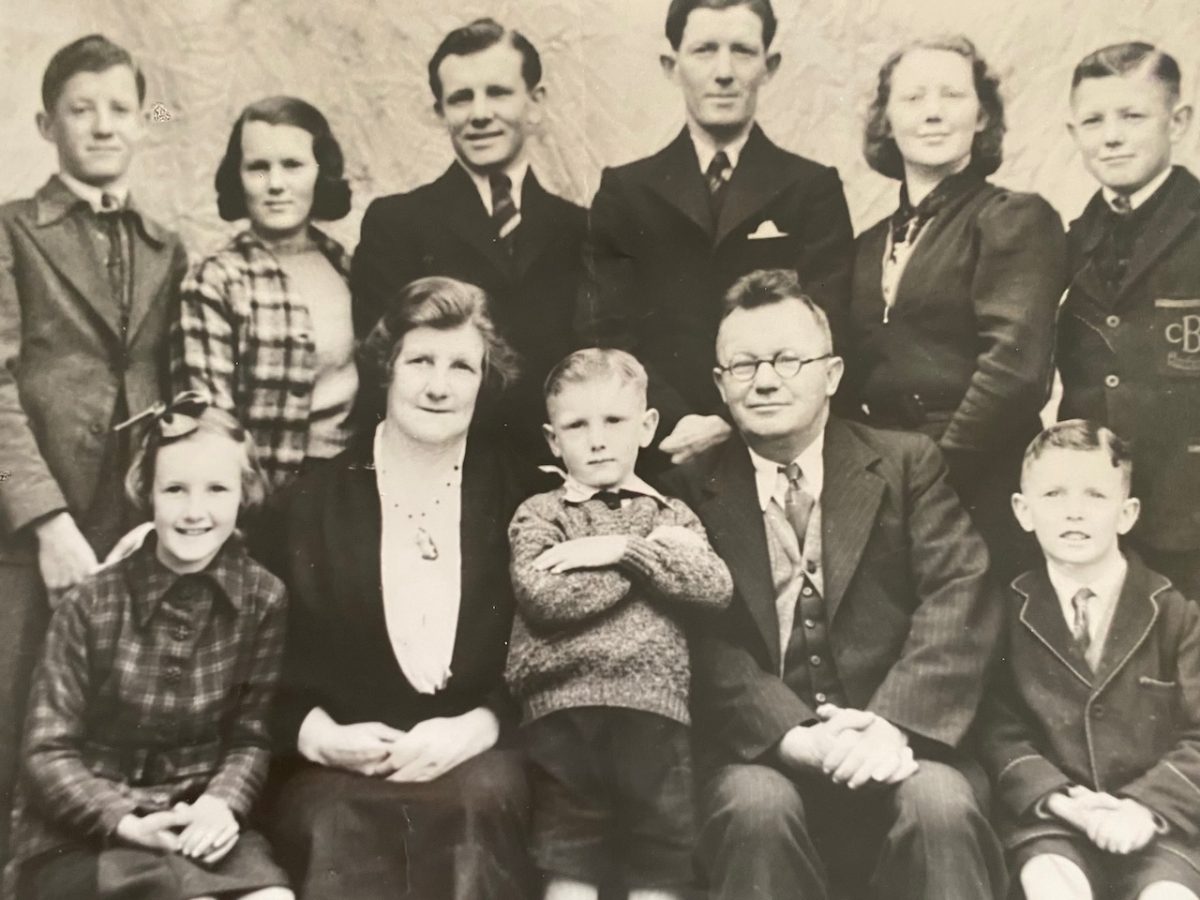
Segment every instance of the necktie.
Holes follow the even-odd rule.
[[[779,467],[789,482],[785,498],[785,511],[797,537],[801,553],[803,553],[809,522],[816,500],[802,487],[802,473],[799,465],[794,462],[785,467]]]
[[[130,299],[129,295],[128,262],[129,255],[126,235],[123,225],[124,213],[119,200],[114,194],[106,192],[102,194],[100,217],[108,241],[108,249],[106,261],[107,276],[112,294],[119,304],[121,312],[121,327],[123,334],[128,325]]]
[[[492,195],[492,220],[499,238],[508,253],[512,254],[515,242],[515,232],[521,221],[520,213],[513,199],[511,178],[502,173],[494,173],[488,176]]]
[[[1129,215],[1132,211],[1132,206],[1130,198],[1126,195],[1122,194],[1116,194],[1113,198],[1110,205],[1114,212],[1121,216]]]
[[[1085,656],[1091,644],[1089,611],[1088,606],[1089,601],[1096,596],[1090,588],[1083,587],[1072,596],[1071,601],[1074,616],[1071,629],[1074,644],[1081,654]]]
[[[718,151],[713,158],[708,167],[705,174],[710,196],[710,205],[715,219],[719,214],[733,169],[727,154],[723,151]]]
[[[619,489],[617,490],[610,489],[597,492],[594,497],[605,503],[608,508],[613,510],[620,509],[622,499],[633,499],[641,495],[636,492],[626,489]]]

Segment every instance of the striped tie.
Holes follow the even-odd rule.
[[[522,220],[512,195],[512,180],[504,173],[494,173],[488,176],[492,195],[492,218],[498,237],[509,254],[513,252],[515,240],[515,232]]]
[[[719,216],[728,184],[733,171],[731,163],[725,151],[718,151],[713,158],[705,173],[706,180],[710,195],[710,205],[714,219]]]
[[[1091,644],[1090,625],[1090,619],[1088,605],[1090,600],[1097,595],[1090,589],[1084,586],[1072,596],[1071,601],[1074,617],[1071,629],[1074,644],[1082,656],[1086,657]]]
[[[785,467],[780,467],[780,471],[786,476],[788,486],[785,498],[785,512],[796,534],[801,553],[805,546],[809,522],[816,500],[803,488],[802,473],[799,465],[794,462]]]

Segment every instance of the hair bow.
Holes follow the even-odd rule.
[[[199,427],[198,419],[212,403],[210,396],[203,392],[189,389],[178,394],[170,402],[160,401],[114,427],[113,432],[119,432],[145,421],[157,424],[160,437],[167,440],[175,440],[194,433]]]

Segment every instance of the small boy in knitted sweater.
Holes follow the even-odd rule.
[[[633,473],[639,449],[650,444],[658,422],[657,411],[646,408],[646,370],[624,351],[592,348],[569,355],[548,376],[545,389],[549,422],[544,428],[550,447],[567,469],[562,487],[530,498],[518,510],[510,526],[511,571],[518,606],[505,678],[521,706],[534,795],[533,854],[540,869],[547,874],[546,900],[595,900],[600,882],[612,871],[620,871],[632,900],[672,900],[692,881],[691,856],[694,830],[688,726],[689,648],[679,619],[686,610],[717,612],[731,601],[731,574],[709,545],[700,521],[683,502],[664,497]]]

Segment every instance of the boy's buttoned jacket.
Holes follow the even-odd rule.
[[[1046,835],[1076,833],[1066,824],[1036,812],[1040,799],[1073,783],[1138,801],[1152,810],[1170,826],[1165,840],[1200,866],[1200,609],[1180,595],[1166,578],[1150,570],[1133,554],[1097,672],[1093,673],[1077,649],[1044,566],[1013,581],[1007,608],[1007,648],[999,682],[981,712],[981,752],[995,784],[1000,831],[1010,847]]]
[[[1134,494],[1143,501],[1143,513],[1133,535],[1147,547],[1163,551],[1200,551],[1200,182],[1184,168],[1177,166],[1160,190],[1165,196],[1150,199],[1155,206],[1141,226],[1123,276],[1115,286],[1103,277],[1108,232],[1113,216],[1098,193],[1069,230],[1069,249],[1074,277],[1058,318],[1057,359],[1064,387],[1059,419],[1087,418],[1107,425],[1134,445]]]

